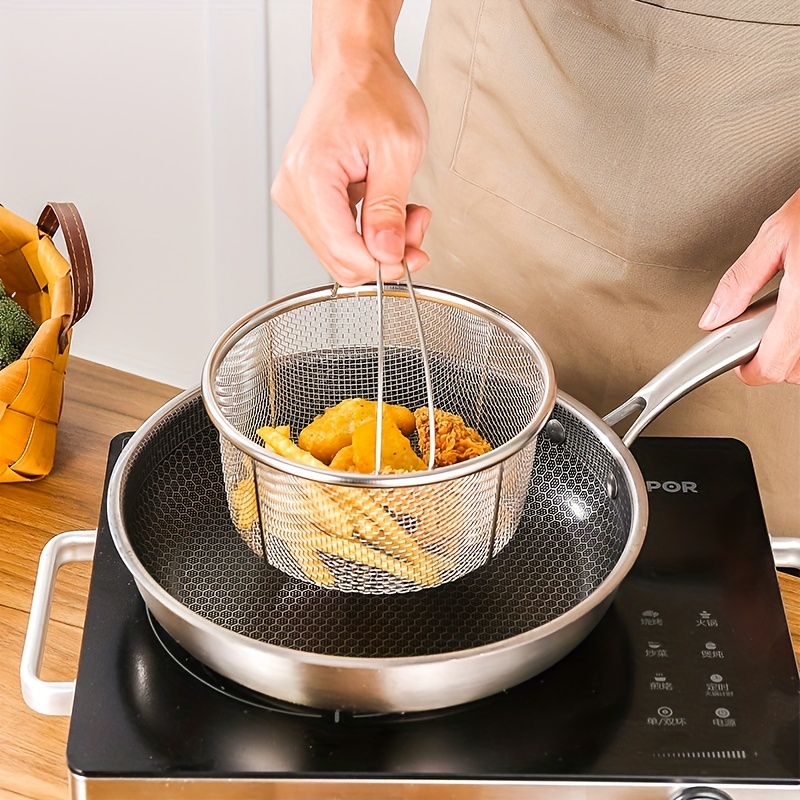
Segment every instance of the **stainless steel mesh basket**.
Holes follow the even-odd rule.
[[[533,465],[536,437],[554,407],[556,391],[552,367],[545,353],[525,330],[500,312],[457,294],[428,287],[413,288],[409,285],[371,285],[350,289],[322,287],[277,300],[239,321],[220,338],[207,358],[201,392],[209,415],[219,432],[224,480],[232,521],[250,548],[285,573],[306,581],[344,591],[377,594],[413,591],[452,581],[483,565],[509,543],[520,521]],[[458,464],[399,474],[364,474],[339,471],[290,460],[263,446],[258,430],[265,426],[288,426],[292,438],[327,409],[348,398],[375,399],[380,394],[384,402],[415,410],[428,404],[459,416],[493,445],[489,452]],[[374,320],[380,304],[382,337]],[[447,431],[436,430],[437,443]]]

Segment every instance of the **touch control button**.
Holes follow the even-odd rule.
[[[651,691],[668,692],[674,691],[672,683],[663,672],[656,672],[651,679],[649,686]]]
[[[732,698],[734,693],[725,677],[721,674],[717,673],[713,673],[707,677],[705,696],[715,698]]]
[[[640,618],[640,622],[642,626],[657,627],[663,627],[663,620],[658,611],[647,609],[642,612]]]
[[[732,728],[737,727],[736,720],[731,715],[732,712],[726,707],[717,707],[714,712],[714,716],[712,719],[712,724],[717,727]]]
[[[701,658],[708,659],[724,659],[725,657],[724,653],[717,642],[710,640],[705,643],[701,652]]]
[[[684,716],[677,715],[675,711],[671,706],[662,705],[657,708],[656,712],[650,715],[646,719],[646,724],[650,726],[659,727],[685,727],[687,724],[687,720]]]
[[[647,641],[644,654],[646,658],[668,658],[668,652],[666,646],[662,641],[652,639]]]
[[[697,616],[695,627],[710,628],[715,628],[719,627],[718,621],[711,612],[702,609]]]
[[[671,800],[733,800],[729,794],[710,787],[693,787],[682,791]]]

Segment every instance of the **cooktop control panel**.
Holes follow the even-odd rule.
[[[621,586],[614,609],[627,633],[632,670],[627,710],[615,743],[599,758],[596,767],[615,772],[625,771],[623,749],[638,750],[637,762],[648,775],[745,776],[790,774],[798,768],[798,679],[749,453],[743,444],[731,440],[647,438],[633,448],[645,476],[649,494],[651,525],[638,562]]]

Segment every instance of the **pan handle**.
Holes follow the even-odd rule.
[[[30,614],[20,664],[20,675],[22,694],[27,705],[33,710],[45,715],[70,715],[75,689],[75,681],[54,682],[42,680],[39,676],[42,665],[47,628],[57,572],[60,567],[67,563],[93,560],[97,531],[72,531],[59,534],[50,539],[42,550],[35,582]]]
[[[626,446],[630,446],[643,430],[668,407],[694,389],[729,370],[748,361],[755,355],[764,333],[775,313],[778,290],[776,289],[748,307],[738,318],[711,332],[660,372],[632,397],[605,417],[604,421],[612,427],[635,412],[640,412],[622,438]]]

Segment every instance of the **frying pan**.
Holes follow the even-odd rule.
[[[243,543],[230,522],[221,473],[218,433],[206,414],[198,388],[180,395],[149,418],[133,436],[117,462],[110,479],[107,510],[113,540],[152,615],[182,647],[217,673],[256,691],[294,704],[364,713],[423,711],[466,703],[516,685],[545,670],[577,646],[601,619],[642,546],[647,524],[647,495],[642,473],[627,447],[658,414],[692,389],[752,357],[774,313],[775,293],[754,304],[737,320],[709,334],[650,381],[628,401],[603,419],[568,395],[559,392],[553,413],[538,441],[534,470],[519,528],[509,544],[492,562],[450,584],[407,594],[372,596],[333,591],[297,580],[267,564]],[[638,415],[621,439],[611,427],[637,411]]]

